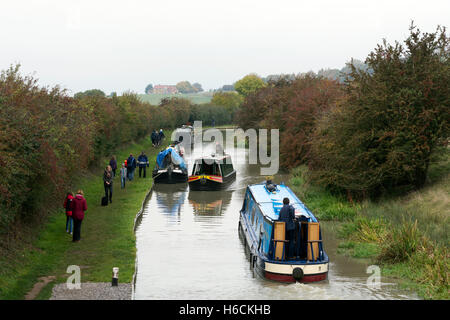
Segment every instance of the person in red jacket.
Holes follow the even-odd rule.
[[[72,200],[74,199],[73,194],[72,192],[68,192],[64,201],[63,207],[65,208],[66,214],[66,232],[72,234],[73,225],[72,212]]]
[[[83,220],[85,215],[85,211],[87,210],[87,204],[82,190],[78,190],[76,195],[74,199],[72,201],[72,216],[74,225],[73,236],[73,242],[77,242],[80,241],[81,228],[81,224]]]

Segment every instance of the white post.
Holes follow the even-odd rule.
[[[118,286],[118,278],[119,268],[117,267],[113,267],[112,272],[112,286]]]

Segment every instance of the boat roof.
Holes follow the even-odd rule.
[[[177,127],[176,132],[181,132],[179,131],[186,132],[190,132],[194,131],[190,128],[178,128]]]
[[[202,160],[206,160],[204,159],[211,160],[220,160],[218,161],[225,159],[225,158],[229,158],[232,157],[228,154],[223,154],[225,155],[214,156],[216,155],[212,156],[214,155],[208,156],[203,156],[199,158],[195,159],[195,161]]]
[[[291,204],[295,209],[296,216],[301,215],[311,219],[312,222],[317,222],[316,217],[292,191],[291,189],[283,184],[275,185],[276,189],[271,192],[266,187],[266,182],[264,182],[259,184],[249,185],[248,188],[252,194],[255,200],[259,205],[264,216],[272,220],[279,220],[279,212],[283,205],[283,198],[289,198]]]

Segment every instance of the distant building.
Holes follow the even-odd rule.
[[[174,94],[178,93],[178,89],[173,85],[155,85],[153,88],[153,93],[166,94]]]

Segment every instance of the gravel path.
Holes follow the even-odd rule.
[[[52,295],[50,300],[131,300],[132,288],[131,283],[121,283],[116,287],[112,287],[110,283],[81,283],[81,289],[76,289],[68,290],[66,283],[62,283],[54,286],[52,291]]]

